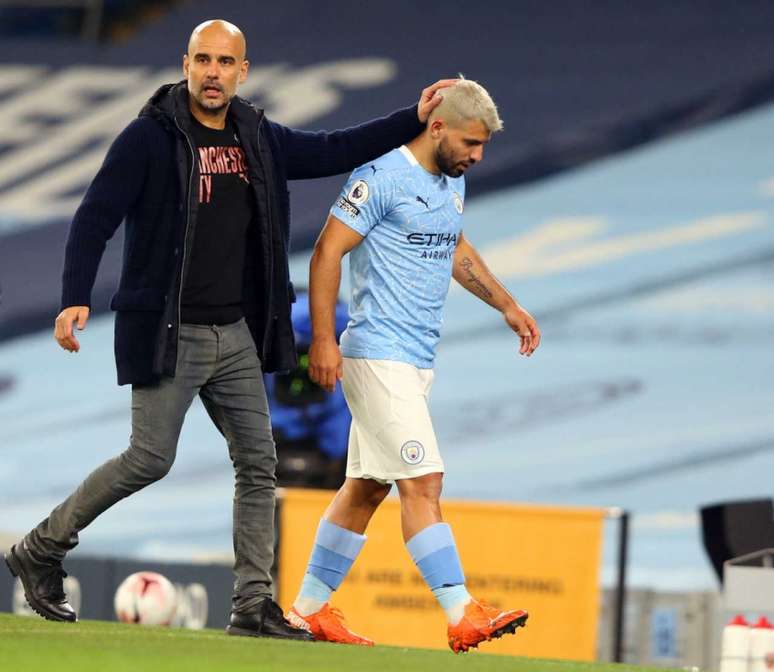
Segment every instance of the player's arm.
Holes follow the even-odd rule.
[[[342,257],[363,240],[363,236],[358,233],[331,214],[328,219],[315,245],[310,264],[310,309],[312,324],[312,341],[309,352],[309,373],[312,380],[329,392],[333,391],[337,382],[342,376],[342,358],[336,338],[336,305],[340,287]]]
[[[541,333],[535,320],[514,298],[491,272],[475,249],[461,233],[455,253],[453,264],[453,277],[460,285],[486,303],[501,312],[510,329],[519,335],[521,341],[520,354],[530,356],[540,344]]]

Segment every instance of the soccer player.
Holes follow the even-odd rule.
[[[332,391],[340,378],[353,419],[350,431],[346,479],[320,522],[307,570],[299,594],[286,618],[293,624],[307,629],[319,640],[368,645],[373,641],[349,631],[340,612],[329,605],[331,593],[339,587],[364,544],[367,524],[395,481],[400,497],[402,530],[407,549],[448,618],[448,644],[457,653],[526,625],[526,611],[499,611],[469,596],[451,528],[443,520],[439,503],[444,469],[426,404],[433,379],[433,362],[442,320],[441,313],[451,278],[503,314],[506,324],[520,337],[520,353],[530,357],[540,343],[540,332],[534,319],[499,283],[464,236],[461,223],[465,192],[464,171],[482,159],[485,145],[502,126],[496,106],[484,88],[474,81],[465,80],[442,90],[443,100],[431,114],[426,130],[413,141],[356,170],[333,207],[315,247],[309,270],[313,336],[310,351],[310,376],[324,388]],[[335,305],[340,283],[342,257],[350,251],[351,319],[338,345],[335,338]]]

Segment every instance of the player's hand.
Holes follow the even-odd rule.
[[[527,311],[517,304],[504,311],[504,319],[510,328],[519,335],[521,343],[519,353],[530,357],[540,344],[541,336],[540,331],[535,320]]]
[[[57,317],[55,321],[54,337],[60,346],[64,349],[70,352],[79,352],[80,345],[73,331],[73,325],[76,324],[78,330],[84,330],[89,317],[90,311],[89,307],[83,306],[73,306],[64,309]]]
[[[330,393],[335,390],[337,380],[341,379],[343,375],[342,356],[338,345],[334,339],[314,339],[309,349],[309,373],[311,380]]]
[[[421,123],[426,123],[432,111],[442,100],[444,96],[440,93],[436,93],[441,89],[446,88],[454,85],[460,81],[459,79],[444,79],[439,81],[424,89],[421,94],[418,105],[418,118]]]

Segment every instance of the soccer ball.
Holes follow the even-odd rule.
[[[115,594],[114,603],[115,610],[118,620],[127,623],[138,623],[146,625],[169,625],[176,613],[177,603],[176,588],[162,575],[154,572],[144,571],[129,575],[119,586]]]

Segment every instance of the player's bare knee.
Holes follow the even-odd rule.
[[[391,484],[377,484],[371,491],[368,497],[368,503],[371,508],[375,509],[379,506],[389,493],[391,489]]]
[[[351,506],[367,509],[375,510],[381,503],[390,491],[391,487],[389,484],[385,484],[369,479],[351,478],[347,478],[340,491],[348,500]]]
[[[437,502],[441,497],[443,473],[432,473],[420,477],[409,479],[404,479],[397,481],[398,489],[402,500],[421,500],[433,502]]]

